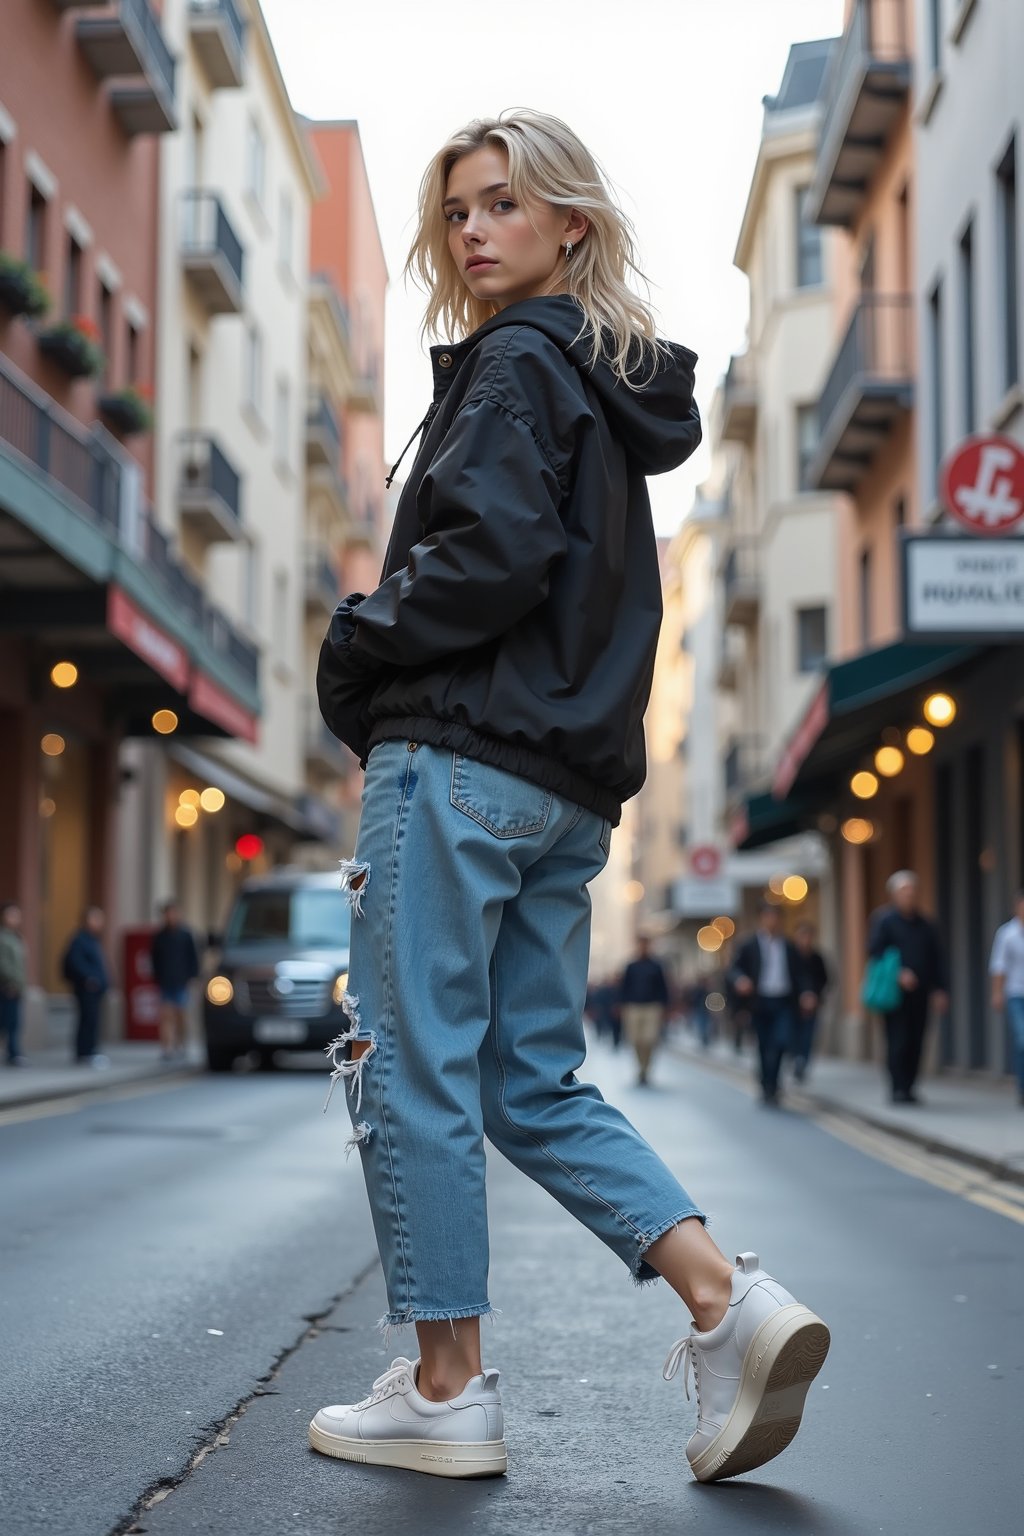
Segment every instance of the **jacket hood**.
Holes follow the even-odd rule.
[[[570,295],[560,294],[529,299],[508,306],[483,324],[462,345],[468,348],[484,335],[503,326],[528,324],[542,332],[558,345],[596,390],[612,431],[644,474],[656,474],[679,467],[701,442],[701,424],[693,394],[696,354],[680,344],[668,343],[668,353],[660,349],[657,370],[648,383],[630,389],[622,381],[604,355],[592,367],[588,358],[590,343],[587,335],[578,338],[584,315],[578,302]],[[639,370],[643,377],[651,365],[646,359]]]

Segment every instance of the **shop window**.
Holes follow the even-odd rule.
[[[817,606],[797,610],[797,670],[801,673],[818,672],[827,662],[827,607]]]
[[[798,288],[818,286],[823,282],[823,262],[822,229],[810,220],[807,213],[808,187],[804,186],[795,189],[797,263],[796,284]]]
[[[998,276],[998,289],[1000,312],[1000,329],[1003,338],[1002,381],[1004,391],[1012,388],[1019,380],[1019,332],[1017,195],[1015,139],[1013,139],[997,171],[1000,270]]]

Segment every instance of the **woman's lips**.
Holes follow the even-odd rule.
[[[487,258],[475,258],[466,262],[466,270],[479,270],[498,264],[495,260]]]

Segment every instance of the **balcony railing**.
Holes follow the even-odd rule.
[[[723,383],[722,394],[722,419],[721,434],[724,439],[749,443],[752,439],[756,428],[757,414],[757,394],[752,362],[748,352],[731,356]]]
[[[337,466],[341,458],[342,434],[337,415],[328,395],[321,390],[311,392],[307,402],[306,425],[306,457],[308,465],[319,464]]]
[[[183,521],[193,528],[205,542],[234,541],[241,537],[241,478],[215,439],[201,432],[185,432],[179,439],[180,451],[178,493],[179,511]]]
[[[36,386],[17,376],[12,366],[0,356],[0,440],[72,499],[78,514],[102,531],[144,569],[154,586],[217,656],[227,659],[251,685],[258,684],[259,651],[235,629],[230,620],[206,599],[202,589],[176,559],[168,539],[157,527],[150,508],[142,506],[140,516],[126,518],[122,461],[106,446],[100,434],[88,435]]]
[[[760,600],[760,584],[756,540],[741,540],[732,544],[727,551],[722,568],[724,611],[725,624],[750,624],[756,621]]]
[[[820,132],[816,168],[808,199],[809,216],[819,223],[850,227],[856,220],[886,148],[895,123],[909,96],[913,67],[907,24],[909,0],[856,0],[847,28],[831,62],[825,88],[827,105]]]
[[[80,18],[76,23],[76,35],[80,47],[100,81],[123,76],[141,76],[145,84],[117,84],[110,89],[111,105],[128,135],[173,131],[177,126],[175,106],[175,61],[167,45],[160,21],[147,0],[116,0],[108,15]]]
[[[339,583],[334,568],[321,549],[308,549],[305,555],[305,591],[307,608],[321,610],[328,615],[332,615],[339,600]]]
[[[318,492],[328,499],[332,514],[339,520],[346,518],[348,513],[348,482],[336,464],[318,463],[309,466],[307,472],[307,485],[310,490]]]
[[[244,77],[246,26],[235,0],[189,0],[189,28],[193,44],[213,87],[240,87]]]
[[[212,192],[190,189],[181,194],[181,248],[183,267],[194,289],[210,314],[240,313],[244,306],[243,274],[244,270],[243,248],[218,196]]]
[[[321,715],[317,699],[308,695],[305,701],[306,726],[305,733],[305,755],[308,762],[331,774],[339,774],[345,765],[344,748],[326,724]]]
[[[824,490],[854,491],[898,421],[913,404],[913,302],[911,296],[865,295],[856,307],[821,396],[818,411],[818,447],[808,467],[808,484]]]
[[[381,405],[381,379],[380,360],[376,355],[365,361],[357,370],[353,382],[352,390],[348,403],[353,409],[369,412],[379,412]]]
[[[318,272],[311,275],[310,285],[311,297],[321,299],[326,304],[343,346],[348,351],[351,347],[351,330],[347,306],[330,275],[324,272]]]

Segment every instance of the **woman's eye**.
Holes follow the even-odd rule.
[[[452,223],[467,216],[459,210],[455,210],[445,215],[447,222]]]
[[[515,204],[512,200],[505,198],[507,199],[500,199],[493,205],[497,209],[514,209]]]

